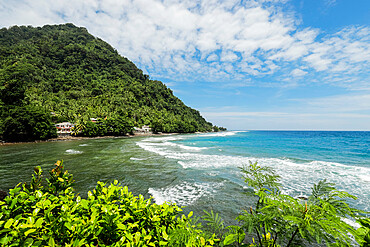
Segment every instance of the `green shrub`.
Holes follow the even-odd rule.
[[[315,242],[320,243],[324,243],[328,246],[353,246],[355,240],[362,245],[366,239],[368,232],[365,227],[360,231],[356,231],[351,225],[346,222],[345,218],[359,219],[362,212],[348,205],[348,200],[357,198],[348,193],[336,190],[333,184],[329,183],[324,180],[313,186],[311,195],[306,198],[301,199],[292,197],[281,193],[281,186],[279,182],[280,177],[275,172],[272,168],[259,166],[256,162],[242,167],[242,171],[244,175],[245,182],[254,189],[254,194],[257,198],[256,205],[246,210],[240,215],[237,218],[242,225],[241,232],[236,231],[228,233],[223,242],[226,245],[235,244],[238,246],[257,246],[261,247],[296,246],[300,246],[304,245],[303,243],[311,244]],[[245,241],[243,231],[246,233],[254,233],[255,239],[249,240],[250,245],[239,245]]]
[[[370,218],[362,218],[358,220],[358,222],[361,226],[362,227],[358,228],[356,232],[357,232],[360,237],[361,238],[363,239],[363,243],[360,245],[363,247],[369,247],[370,245]]]
[[[175,246],[193,247],[202,246],[276,247],[283,246],[302,246],[302,239],[307,245],[314,242],[323,243],[329,246],[352,246],[355,240],[362,246],[369,246],[370,218],[360,217],[361,212],[349,206],[347,200],[356,198],[345,192],[336,190],[331,183],[321,181],[313,187],[311,195],[305,199],[296,199],[281,193],[279,179],[273,169],[250,163],[242,168],[246,184],[254,188],[257,204],[241,213],[238,218],[240,224],[225,227],[224,222],[218,214],[213,212],[207,213],[201,219],[207,223],[208,230],[204,230],[196,217],[192,217],[192,212],[187,216],[181,214],[182,209],[173,204],[158,205],[140,195],[136,197],[116,181],[109,185],[99,182],[93,191],[89,191],[86,200],[73,193],[73,176],[64,170],[63,163],[58,161],[55,168],[50,172],[48,178],[44,179],[41,168],[37,167],[30,183],[18,184],[0,204],[0,246]],[[356,230],[343,219],[347,217],[357,218],[363,227]]]
[[[98,182],[96,187],[93,191],[89,191],[86,200],[75,195],[71,186],[73,182],[73,176],[63,169],[63,163],[58,161],[55,168],[50,173],[50,178],[44,180],[41,168],[36,166],[31,183],[20,184],[9,191],[9,195],[0,204],[1,208],[0,217],[0,246],[7,246],[151,246],[213,246],[217,240],[213,236],[206,238],[201,230],[194,225],[191,220],[192,212],[187,216],[178,214],[183,210],[174,204],[167,204],[159,205],[152,203],[150,199],[144,199],[142,195],[136,197],[129,192],[127,187],[122,187],[117,181],[107,186],[103,182]]]
[[[3,132],[3,140],[8,141],[25,141],[44,140],[55,137],[57,136],[57,132],[53,122],[52,123],[50,112],[47,112],[43,107],[27,105],[28,106],[17,106],[5,108],[5,106],[3,110],[0,107],[0,116],[4,117],[0,127]]]

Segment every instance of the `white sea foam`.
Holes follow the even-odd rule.
[[[360,224],[353,220],[346,218],[341,217],[343,218],[341,218],[342,220],[343,221],[356,229],[360,228],[361,226]]]
[[[214,177],[220,174],[218,173],[220,172],[214,171],[210,172],[209,171],[208,175]]]
[[[167,139],[160,141],[158,139],[153,142],[146,140],[137,142],[137,145],[146,150],[160,155],[169,158],[178,160],[181,165],[185,168],[208,167],[213,167],[221,165],[224,166],[223,162],[218,161],[216,162],[212,162],[216,159],[220,158],[229,165],[231,161],[230,158],[235,160],[239,158],[214,155],[205,155],[198,152],[202,150],[207,148],[201,147],[197,147],[187,146],[170,142]],[[196,151],[194,152],[186,152],[188,151]]]
[[[277,172],[281,177],[281,181],[284,189],[283,192],[292,195],[296,195],[301,192],[305,194],[310,194],[313,184],[317,184],[319,181],[324,179],[335,184],[336,188],[347,191],[351,194],[355,194],[358,198],[356,204],[367,210],[370,209],[368,199],[370,196],[370,183],[359,180],[359,174],[364,177],[370,177],[370,168],[362,167],[354,167],[332,162],[314,161],[304,164],[300,164],[290,161],[275,159],[260,159],[261,164],[270,166],[275,168]]]
[[[206,147],[202,147],[188,146],[180,144],[177,144],[177,146],[181,148],[186,150],[199,151],[204,150],[209,148]]]
[[[80,151],[72,149],[68,149],[67,151],[66,149],[66,153],[71,154],[80,154],[84,152],[82,151]]]
[[[202,137],[222,137],[236,135],[234,134],[245,132],[250,132],[248,131],[229,131],[225,132],[218,132],[210,133],[200,134],[197,136]]]
[[[365,175],[363,175],[359,174],[358,177],[362,180],[366,182],[370,183],[370,175],[369,174]]]
[[[335,183],[338,189],[345,190],[358,197],[356,203],[366,210],[370,210],[369,202],[370,194],[370,168],[365,167],[351,166],[339,163],[320,161],[302,162],[291,159],[283,158],[263,158],[236,156],[230,156],[218,154],[205,154],[199,150],[185,149],[175,143],[165,140],[161,142],[157,140],[156,142],[141,141],[136,144],[146,150],[177,161],[184,169],[192,169],[203,170],[210,172],[216,169],[223,169],[237,178],[241,178],[241,174],[238,168],[250,161],[253,162],[257,161],[260,165],[273,167],[281,177],[281,181],[285,192],[295,197],[301,193],[306,194],[310,194],[313,184],[317,183],[321,180],[326,179],[330,182]]]
[[[139,158],[131,157],[130,160],[134,160],[139,161],[146,160],[146,158]]]
[[[170,202],[175,203],[181,206],[185,206],[193,204],[197,200],[202,197],[212,195],[215,191],[215,190],[223,185],[222,183],[197,183],[183,182],[183,183],[172,186],[157,189],[153,188],[149,188],[148,192],[153,196],[157,204],[162,204],[165,202]]]
[[[157,142],[174,141],[184,139],[184,136],[179,135],[175,135],[173,136],[169,136],[153,137],[149,137],[142,140],[142,141],[147,142]]]
[[[143,141],[137,142],[138,147],[139,146],[145,150],[159,154],[168,158],[176,158],[174,159],[180,158],[184,156],[191,156],[192,153],[190,153],[184,152],[184,150],[196,152],[207,149],[207,147],[202,147],[188,146],[167,141],[167,140],[160,142],[157,139],[155,142],[151,142],[147,140]]]

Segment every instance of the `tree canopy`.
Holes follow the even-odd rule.
[[[24,107],[30,105],[55,113],[54,121],[86,121],[92,118],[110,118],[119,119],[124,118],[135,126],[150,125],[157,132],[185,132],[208,131],[212,130],[212,124],[206,121],[198,111],[187,106],[179,99],[173,95],[173,92],[160,81],[152,80],[126,58],[120,55],[114,48],[104,41],[89,34],[85,28],[77,27],[71,24],[47,25],[42,27],[16,26],[0,29],[0,111],[1,115],[0,126],[9,115],[9,107]]]

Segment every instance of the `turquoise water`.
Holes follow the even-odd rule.
[[[56,160],[63,159],[67,169],[75,175],[76,182],[75,189],[83,196],[89,190],[93,188],[98,180],[108,182],[118,180],[135,194],[143,194],[147,197],[152,196],[157,203],[172,201],[181,206],[186,206],[185,211],[193,210],[199,215],[205,209],[221,213],[227,222],[231,223],[240,211],[252,205],[253,199],[246,197],[243,193],[248,189],[244,183],[239,168],[250,161],[274,167],[281,177],[285,192],[293,196],[309,193],[312,185],[322,179],[335,183],[339,189],[347,191],[357,196],[358,200],[350,203],[370,212],[370,132],[275,131],[230,131],[217,133],[162,136],[155,137],[123,138],[20,144],[0,147],[0,189],[8,189],[21,181],[29,181],[33,166],[38,165],[50,170]]]

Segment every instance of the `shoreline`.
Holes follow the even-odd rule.
[[[45,140],[39,140],[24,142],[0,142],[0,146],[4,146],[22,144],[40,143],[47,142],[71,141],[80,140],[98,139],[121,138],[133,138],[138,137],[157,136],[161,136],[172,135],[183,134],[181,133],[161,133],[155,134],[151,132],[147,132],[149,133],[137,133],[132,135],[114,136],[107,136],[87,137],[66,136],[62,136]]]

